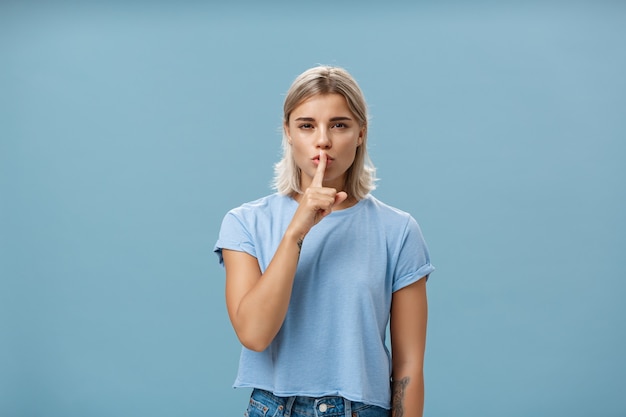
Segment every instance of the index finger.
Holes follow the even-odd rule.
[[[327,163],[327,156],[323,150],[320,150],[319,161],[316,172],[312,180],[311,185],[315,187],[322,187],[323,180],[326,167]]]

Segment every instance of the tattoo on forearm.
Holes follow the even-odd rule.
[[[397,380],[392,381],[392,417],[404,417],[404,400],[406,388],[410,381],[410,377],[404,377],[403,379]]]

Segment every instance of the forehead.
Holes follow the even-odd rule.
[[[328,94],[316,94],[305,99],[296,106],[292,112],[292,116],[303,115],[314,117],[316,115],[321,118],[328,116],[333,117],[338,115],[347,116],[353,116],[349,108],[347,101],[343,95],[336,93],[332,93]]]

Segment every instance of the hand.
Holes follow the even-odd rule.
[[[303,238],[312,227],[320,222],[325,217],[332,212],[332,208],[346,200],[348,196],[346,192],[337,190],[333,188],[323,187],[323,182],[325,171],[327,164],[327,154],[322,150],[320,150],[320,157],[316,172],[309,187],[305,191],[301,198],[299,206],[292,221],[292,225],[297,229]]]

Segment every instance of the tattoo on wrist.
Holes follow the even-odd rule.
[[[298,254],[299,253],[300,254],[303,242],[304,237],[303,239],[302,237],[298,239],[297,243],[299,250]]]
[[[410,377],[405,377],[399,380],[392,380],[392,417],[404,417],[404,400],[406,388],[410,381]]]

